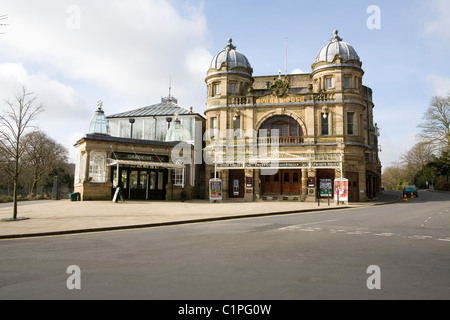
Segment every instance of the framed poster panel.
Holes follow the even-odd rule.
[[[335,182],[334,194],[334,198],[335,202],[343,202],[348,203],[348,179],[336,179]]]
[[[330,179],[321,179],[320,182],[320,197],[324,197],[331,198],[332,196],[332,180]]]
[[[222,180],[220,179],[211,179],[209,182],[209,193],[210,201],[222,201]]]

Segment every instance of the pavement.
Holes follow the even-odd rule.
[[[69,234],[155,227],[181,224],[205,222],[252,217],[323,211],[388,204],[403,200],[400,192],[383,192],[376,200],[360,203],[350,203],[346,205],[335,205],[332,200],[329,206],[327,200],[322,200],[319,207],[317,202],[313,203],[282,201],[240,202],[211,203],[205,200],[196,200],[183,202],[161,201],[146,202],[142,201],[130,201],[115,203],[111,201],[82,201],[56,200],[24,201],[18,203],[18,218],[25,218],[17,221],[7,221],[12,219],[12,203],[0,204],[0,239],[8,239],[47,236]]]

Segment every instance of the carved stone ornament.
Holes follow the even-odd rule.
[[[281,78],[281,76],[278,76],[280,77],[274,79],[271,84],[270,88],[273,94],[277,96],[279,98],[285,97],[287,94],[289,89],[289,85],[290,85],[288,80],[287,77]]]

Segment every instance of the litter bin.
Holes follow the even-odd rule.
[[[80,193],[76,192],[78,193],[73,193],[69,195],[70,201],[80,201]]]

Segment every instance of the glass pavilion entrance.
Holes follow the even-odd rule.
[[[166,187],[168,180],[168,169],[156,169],[133,167],[123,167],[119,169],[119,181],[118,186],[122,188],[122,193],[125,199],[142,200],[165,200],[166,192]],[[113,168],[112,172],[113,178],[112,176],[113,181],[117,181],[117,168]]]
[[[169,181],[169,170],[183,170],[183,177],[184,175],[185,166],[183,165],[168,163],[161,163],[137,161],[112,160],[112,162],[107,165],[111,166],[111,178],[115,185],[121,188],[124,199],[133,200],[165,200],[166,196],[166,186]],[[114,194],[116,188],[113,188],[112,193]]]

